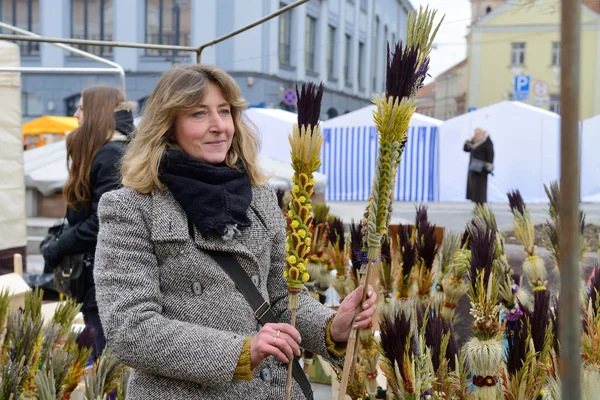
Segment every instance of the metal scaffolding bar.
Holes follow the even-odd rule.
[[[115,69],[109,68],[88,68],[80,67],[82,68],[70,67],[0,67],[0,72],[34,73],[58,73],[81,74],[114,74],[116,73]]]
[[[58,42],[51,43],[51,44],[75,54],[77,54],[81,56],[104,64],[114,68],[114,73],[119,75],[122,89],[124,94],[126,92],[125,77],[125,71],[119,64],[87,52]],[[19,37],[23,38],[18,40],[30,41],[41,38],[41,36],[15,26],[0,22],[0,28],[7,29],[22,35],[0,35],[1,36],[8,36],[8,40],[17,40],[15,37]]]
[[[197,52],[199,50],[195,47],[170,45],[152,44],[144,44],[124,42],[119,42],[99,40],[80,39],[60,38],[35,37],[19,35],[0,34],[0,40],[24,41],[28,41],[50,43],[60,43],[82,45],[129,48],[145,49],[162,50],[169,50],[193,52]]]
[[[559,240],[560,244],[560,266],[561,283],[559,313],[560,317],[559,334],[561,349],[561,359],[560,368],[563,399],[581,400],[581,306],[580,300],[581,270],[579,261],[580,239],[580,224],[579,213],[580,191],[579,122],[580,54],[580,36],[581,0],[562,0],[561,39],[561,60],[566,61],[561,63],[561,137],[560,224]]]

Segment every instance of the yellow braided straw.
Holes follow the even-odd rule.
[[[301,291],[303,283],[310,279],[307,268],[311,247],[311,229],[313,221],[312,208],[312,197],[314,193],[315,182],[313,174],[320,166],[320,152],[323,140],[319,127],[299,127],[295,125],[292,133],[289,137],[291,148],[292,165],[294,169],[292,199],[289,204],[288,216],[290,221],[286,239],[286,261],[284,275],[288,282],[288,290],[290,294],[290,308],[297,308],[297,294]]]
[[[382,236],[387,234],[391,217],[391,210],[396,173],[402,154],[402,144],[406,138],[410,120],[416,110],[416,103],[412,100],[407,98],[399,99],[384,95],[380,98],[373,100],[377,107],[373,114],[374,121],[379,133],[379,149],[371,193],[365,213],[362,221],[364,229],[364,244],[368,252],[369,260],[376,260],[379,254]]]

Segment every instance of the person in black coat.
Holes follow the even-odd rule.
[[[470,153],[467,187],[466,198],[476,203],[482,204],[487,202],[487,186],[488,174],[492,173],[494,166],[494,149],[493,144],[489,136],[489,133],[478,127],[473,136],[465,142],[463,150]]]
[[[67,136],[67,157],[69,168],[69,175],[64,187],[63,193],[68,205],[66,215],[69,227],[57,240],[44,248],[43,252],[46,268],[55,268],[64,256],[83,254],[84,262],[84,269],[78,285],[81,289],[75,300],[82,303],[82,311],[86,325],[93,327],[96,333],[95,347],[92,355],[95,361],[100,355],[105,346],[105,337],[101,326],[96,303],[93,273],[94,257],[99,227],[97,208],[102,195],[121,187],[120,161],[134,128],[132,111],[135,107],[134,103],[124,102],[124,96],[118,88],[107,86],[94,86],[83,91],[79,106],[74,116],[79,119],[79,127]]]

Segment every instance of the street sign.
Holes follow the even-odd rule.
[[[534,105],[539,106],[548,105],[550,102],[550,87],[548,83],[544,81],[540,80],[534,83],[533,87],[534,101]]]
[[[533,86],[533,90],[534,96],[539,97],[548,97],[550,89],[548,83],[544,81],[540,80],[535,82]]]
[[[513,100],[525,100],[529,99],[530,93],[531,79],[530,75],[516,75],[514,79],[514,93]]]
[[[297,100],[296,92],[292,89],[287,89],[283,94],[283,101],[286,105],[291,106],[296,104]]]

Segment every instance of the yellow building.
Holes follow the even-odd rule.
[[[529,0],[509,1],[494,8],[486,7],[485,14],[475,10],[475,4],[481,5],[486,0],[472,0],[474,17],[468,40],[469,77],[467,107],[481,108],[505,100],[519,99],[519,95],[527,94],[525,90],[515,93],[515,76],[524,75],[529,77],[529,97],[521,101],[553,111],[558,112],[560,107],[560,63],[570,61],[560,59],[560,0]],[[585,0],[582,5],[581,20],[581,90],[580,94],[581,120],[600,114],[600,14],[600,2],[596,0]],[[526,77],[521,87],[525,89]]]

